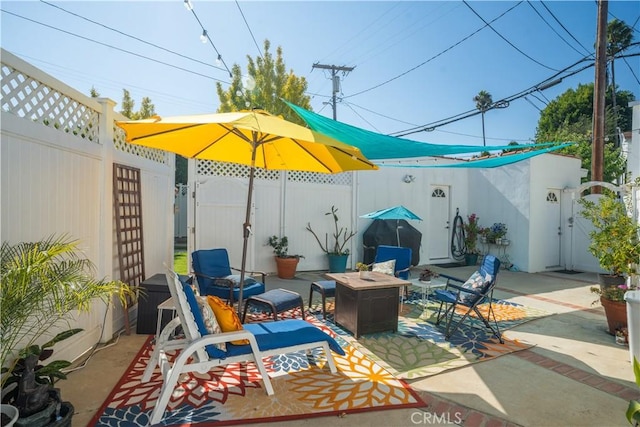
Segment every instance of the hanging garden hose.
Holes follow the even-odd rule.
[[[459,208],[456,208],[456,215],[454,219],[452,230],[451,243],[451,252],[454,259],[458,260],[462,260],[466,252],[464,226],[462,217],[459,214]]]

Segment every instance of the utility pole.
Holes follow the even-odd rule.
[[[351,67],[331,65],[328,65],[316,63],[311,67],[314,68],[331,70],[332,80],[332,96],[333,118],[335,120],[337,120],[337,115],[336,94],[338,93],[340,86],[339,81],[341,80],[337,74],[338,71],[345,73],[352,71],[355,67]]]
[[[607,35],[607,24],[608,0],[598,0],[597,34],[596,47],[595,72],[594,94],[593,107],[593,123],[591,173],[591,181],[603,181],[605,119],[605,101],[606,79],[606,69],[607,59],[606,55]],[[594,187],[592,191],[598,195],[601,191],[601,187]]]

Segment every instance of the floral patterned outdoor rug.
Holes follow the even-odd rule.
[[[417,295],[412,295],[404,304],[402,314],[399,318],[398,333],[388,332],[364,335],[357,340],[350,333],[334,323],[332,315],[328,315],[324,324],[336,333],[338,341],[342,339],[378,363],[397,378],[406,379],[416,379],[433,375],[532,347],[529,343],[510,339],[502,333],[504,344],[501,344],[475,315],[466,319],[449,341],[445,339],[444,321],[439,325],[435,325],[438,305],[430,303],[425,311]],[[525,322],[545,317],[552,314],[541,310],[502,300],[495,300],[493,306],[501,333]],[[313,307],[311,313],[315,315],[318,322],[323,322],[320,310]],[[487,317],[488,303],[478,307],[483,315]]]
[[[270,422],[389,409],[421,407],[426,405],[404,381],[396,378],[356,348],[341,340],[346,356],[333,355],[339,372],[332,375],[321,350],[315,351],[309,359],[304,351],[265,358],[265,362],[275,393],[272,397],[267,395],[255,365],[251,363],[237,363],[215,368],[204,374],[185,374],[179,386],[175,390],[160,425],[195,425],[199,426],[245,424],[256,422]],[[151,336],[89,425],[102,426],[132,426],[147,425],[162,384],[160,373],[157,367],[150,382],[141,384],[141,378],[153,348]],[[332,331],[320,322],[312,321],[331,335]]]

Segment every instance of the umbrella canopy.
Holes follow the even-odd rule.
[[[158,116],[149,119],[117,122],[118,126],[125,130],[127,137],[127,142],[176,153],[184,157],[237,163],[272,170],[294,170],[327,173],[337,173],[352,170],[368,170],[378,168],[361,154],[360,150],[322,134],[259,110],[250,111],[170,117],[162,118]]]
[[[293,170],[326,173],[336,173],[355,170],[373,170],[379,168],[361,154],[359,149],[345,144],[319,133],[259,110],[238,112],[181,116],[163,118],[158,116],[148,119],[132,121],[120,121],[115,123],[126,132],[126,142],[176,153],[185,157],[236,163],[250,166],[249,181],[245,221],[243,225],[243,248],[238,309],[239,313],[242,305],[246,261],[247,243],[251,228],[250,213],[253,188],[254,172],[256,167],[273,170]]]
[[[365,214],[360,216],[361,218],[376,219],[411,220],[421,220],[421,218],[402,205],[397,206],[379,210]]]
[[[396,229],[397,245],[400,246],[400,236],[399,229],[402,227],[398,224],[400,220],[422,220],[420,217],[405,207],[401,205],[397,206],[379,210],[362,215],[359,217],[362,218],[388,220],[396,220]]]

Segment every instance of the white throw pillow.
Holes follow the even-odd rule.
[[[372,267],[372,271],[377,272],[379,272],[393,276],[394,276],[395,270],[395,265],[396,261],[397,260],[393,259],[388,261],[378,263],[374,263]]]
[[[218,323],[213,310],[209,304],[206,297],[197,296],[196,298],[199,306],[202,313],[203,320],[207,330],[211,334],[215,334],[222,333],[222,329]],[[222,351],[226,351],[226,343],[218,343],[213,345]]]

